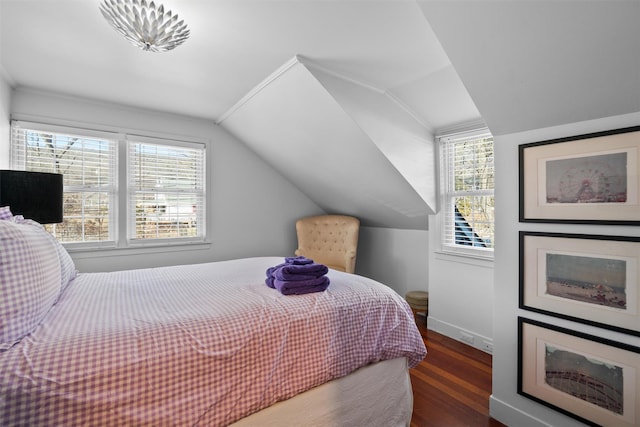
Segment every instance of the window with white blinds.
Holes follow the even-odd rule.
[[[114,246],[116,237],[114,209],[117,190],[117,142],[114,134],[86,131],[32,123],[12,122],[12,168],[22,170],[63,174],[64,198],[63,223],[45,226],[62,242],[91,242],[91,245],[103,245]]]
[[[205,147],[203,143],[179,141],[15,121],[12,124],[12,168],[22,170],[62,173],[64,186],[64,223],[46,226],[60,241],[79,248],[124,247],[147,245],[162,245],[189,242],[201,242],[205,240]]]
[[[131,137],[128,143],[128,157],[130,164],[128,171],[129,197],[129,211],[128,218],[130,222],[128,237],[132,242],[143,243],[151,240],[204,238],[204,200],[205,196],[204,165],[204,145],[187,145],[177,146],[142,141],[140,137]]]
[[[494,161],[493,138],[487,129],[477,131],[439,136],[441,160],[442,210],[441,232],[442,236],[442,250],[447,251],[471,254],[478,256],[493,257],[494,239]]]

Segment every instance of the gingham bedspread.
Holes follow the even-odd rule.
[[[74,280],[34,332],[0,355],[0,426],[222,426],[323,383],[346,375],[360,367],[378,361],[405,356],[412,367],[425,356],[425,348],[407,303],[388,287],[364,277],[329,270],[331,283],[327,291],[303,295],[286,296],[264,285],[265,269],[283,261],[280,257],[262,257],[202,264],[102,273],[84,273]]]

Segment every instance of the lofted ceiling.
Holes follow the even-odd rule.
[[[333,71],[389,92],[415,114],[427,128],[432,130],[455,123],[478,119],[479,114],[416,2],[412,0],[166,0],[159,1],[184,19],[192,35],[183,45],[171,51],[162,53],[144,52],[131,45],[111,28],[99,11],[100,0],[0,0],[1,34],[1,65],[11,84],[187,115],[216,121],[241,98],[295,55],[300,55]]]
[[[444,129],[456,129],[470,123],[486,123],[495,136],[640,111],[640,0],[563,1],[525,0],[161,0],[165,7],[179,14],[191,31],[191,38],[173,51],[162,53],[143,52],[126,41],[105,22],[98,8],[99,0],[0,0],[0,74],[14,87],[30,88],[212,120],[236,135],[327,211],[357,214],[365,224],[398,228],[426,228],[426,216],[434,211],[435,178],[426,189],[424,176],[414,182],[407,170],[415,174],[417,165],[401,160],[399,152],[416,161],[416,141],[424,141],[432,152],[433,135]],[[335,120],[321,125],[344,131],[333,152],[324,152],[327,159],[345,149],[368,161],[321,180],[303,171],[283,170],[282,164],[290,164],[296,159],[269,159],[269,153],[294,144],[299,150],[331,149],[332,145],[311,136],[311,126],[321,126],[314,116],[317,106],[292,104],[286,108],[306,111],[299,129],[269,127],[269,119],[286,121],[285,110],[273,111],[279,101],[254,108],[271,95],[272,87],[252,104],[245,101],[292,58],[302,58],[316,70],[300,71],[308,83],[304,90],[331,110],[326,110]],[[398,115],[400,109],[405,116],[383,130],[371,118]],[[270,132],[249,132],[247,126],[259,119]],[[278,85],[291,88],[297,74],[290,72]],[[367,195],[366,200],[350,205],[354,191]],[[334,80],[337,75],[342,81],[370,90],[372,95]],[[403,143],[393,148],[393,141],[406,137]],[[361,100],[374,99],[375,109]],[[344,94],[360,94],[355,102]],[[299,139],[283,141],[283,133]],[[406,133],[397,123],[408,123]],[[343,184],[362,183],[358,189]],[[315,90],[323,85],[327,94]]]
[[[565,1],[542,0],[476,1],[439,1],[425,0],[418,3],[486,123],[494,135],[500,135],[608,117],[640,112],[640,0],[587,0]]]

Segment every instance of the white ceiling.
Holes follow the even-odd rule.
[[[437,0],[162,0],[166,7],[181,15],[191,30],[191,39],[173,51],[162,53],[144,52],[130,45],[105,22],[98,9],[99,0],[0,0],[0,70],[13,86],[23,86],[216,120],[264,79],[297,54],[325,68],[376,87],[403,104],[430,131],[483,119],[495,135],[640,111],[640,0],[553,1],[519,0],[488,1]]]
[[[467,0],[160,0],[185,20],[191,31],[191,38],[170,53],[147,53],[131,45],[105,22],[98,8],[99,0],[0,0],[0,72],[12,86],[33,88],[207,119],[218,123],[234,105],[296,55],[328,71],[373,88],[398,104],[425,128],[425,134],[484,121],[495,136],[606,117],[640,112],[640,0]],[[387,212],[392,198],[395,206],[413,206],[422,201],[407,181],[394,188],[395,197],[380,192],[394,178],[364,164],[351,172],[369,185],[371,202],[358,211],[347,212],[348,205],[328,206],[317,196],[313,200],[328,211],[356,214],[373,224],[401,229],[412,218],[377,221],[375,212]],[[323,189],[304,172],[288,178],[309,196]],[[366,152],[345,134],[345,146],[363,156],[382,153],[372,141]],[[348,188],[331,198],[340,201],[353,196]],[[336,178],[328,188],[344,188]],[[244,140],[249,146],[264,142]],[[312,149],[316,141],[310,141],[306,147]],[[278,149],[275,144],[263,149]]]
[[[479,114],[416,2],[409,0],[162,0],[163,4],[184,19],[191,31],[191,38],[173,51],[161,53],[144,52],[131,45],[111,28],[99,11],[99,0],[0,0],[2,51],[1,64],[11,84],[199,117],[216,121],[243,96],[295,55],[300,55],[328,69],[385,91],[411,111],[427,129],[432,130],[458,123],[479,119]]]
[[[494,135],[499,135],[633,113],[640,111],[640,0],[583,0],[565,1],[533,0],[485,1],[429,1],[418,2],[485,121]]]

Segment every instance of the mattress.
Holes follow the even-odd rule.
[[[306,427],[382,426],[387,427],[406,427],[410,425],[413,406],[413,394],[406,358],[396,358],[365,366],[344,377],[336,379],[257,412],[231,425],[230,427],[281,427],[285,426]]]
[[[264,273],[267,268],[283,261],[281,257],[261,257],[200,264],[114,272],[81,274],[71,282],[39,326],[29,335],[0,355],[0,424],[37,426],[68,425],[130,426],[189,425],[223,426],[380,361],[403,358],[409,366],[415,366],[424,356],[426,351],[409,307],[403,299],[387,286],[364,277],[332,270],[327,274],[332,282],[326,291],[303,295],[284,295],[264,284]]]

